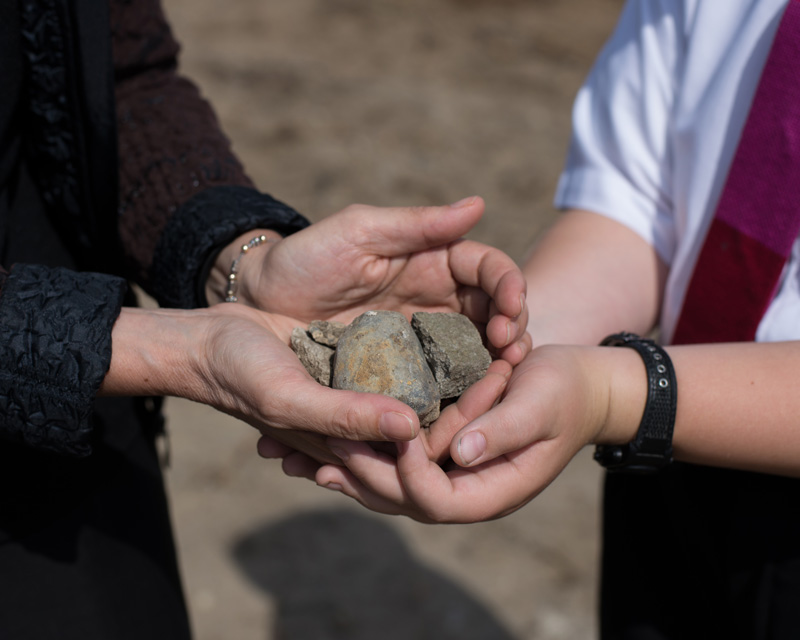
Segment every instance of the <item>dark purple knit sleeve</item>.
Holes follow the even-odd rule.
[[[202,268],[221,246],[241,233],[256,227],[272,228],[286,235],[306,226],[308,221],[288,206],[256,190],[235,155],[213,111],[196,86],[177,72],[178,45],[165,19],[159,0],[111,0],[112,40],[115,70],[118,127],[120,192],[119,223],[126,261],[133,277],[164,306],[195,307],[205,301],[196,295],[201,289]]]

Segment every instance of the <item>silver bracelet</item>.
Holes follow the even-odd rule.
[[[253,238],[247,243],[241,247],[240,253],[232,263],[229,274],[227,278],[228,284],[226,292],[225,302],[238,302],[238,298],[236,294],[238,285],[237,276],[239,269],[239,264],[242,258],[252,249],[264,243],[274,243],[280,240],[276,238],[268,238],[263,234]]]

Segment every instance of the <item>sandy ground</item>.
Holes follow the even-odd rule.
[[[355,201],[378,205],[441,204],[479,193],[487,200],[487,214],[470,237],[501,247],[517,260],[554,214],[550,203],[569,139],[569,111],[574,94],[620,12],[619,0],[165,0],[168,13],[184,46],[183,67],[213,102],[236,149],[257,185],[316,220]],[[370,513],[341,496],[282,475],[278,464],[255,456],[256,433],[247,426],[198,405],[168,400],[171,460],[168,478],[185,583],[197,640],[450,639],[578,640],[595,638],[600,473],[587,449],[546,492],[518,513],[490,524],[433,527]]]

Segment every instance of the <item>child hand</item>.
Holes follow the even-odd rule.
[[[424,442],[419,439],[397,444],[397,459],[376,452],[363,443],[329,440],[333,450],[342,458],[345,467],[326,465],[317,470],[315,478],[319,485],[340,491],[378,512],[406,515],[424,522],[472,522],[496,518],[513,512],[531,500],[551,482],[582,447],[591,442],[625,442],[635,431],[647,391],[644,369],[635,351],[622,349],[549,346],[536,349],[513,371],[500,403],[492,409],[487,391],[490,382],[459,399],[461,418],[471,420],[453,439],[449,450],[454,461],[469,468],[453,464],[442,466],[431,460]]]

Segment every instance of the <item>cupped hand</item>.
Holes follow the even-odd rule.
[[[473,385],[455,402],[444,408],[439,418],[427,428],[420,430],[418,437],[427,457],[438,464],[451,465],[450,456],[451,443],[455,434],[473,419],[489,409],[499,398],[507,383],[512,371],[511,365],[502,360],[492,362],[485,376]],[[341,456],[346,456],[346,449],[341,447],[338,439],[324,439],[324,445],[328,458],[321,461],[316,451],[299,452],[297,447],[288,446],[282,442],[281,434],[267,434],[258,441],[258,452],[264,458],[283,458],[283,468],[287,475],[313,480],[324,463],[343,464]],[[396,450],[393,443],[368,442],[364,446],[391,464],[395,462]],[[336,448],[338,455],[334,455],[329,448],[330,443]]]
[[[609,349],[574,347],[542,347],[533,351],[514,371],[499,403],[492,407],[489,396],[463,396],[461,409],[469,423],[453,438],[449,451],[455,463],[475,465],[465,468],[454,464],[441,466],[430,456],[422,439],[397,444],[397,458],[374,451],[367,444],[336,440],[329,443],[342,460],[345,466],[325,465],[316,470],[315,478],[318,485],[341,491],[371,509],[384,513],[403,514],[424,522],[472,522],[497,518],[517,510],[548,486],[582,447],[599,439],[609,420],[612,382],[606,360]]]
[[[461,238],[479,221],[484,209],[483,201],[476,196],[449,207],[379,208],[362,205],[353,205],[283,240],[270,248],[261,261],[251,259],[243,262],[239,283],[241,300],[275,314],[292,317],[307,323],[313,320],[338,320],[348,323],[365,311],[379,309],[400,311],[408,317],[415,311],[462,312],[486,333],[489,349],[512,364],[519,362],[529,350],[529,342],[523,341],[527,323],[524,276],[511,258],[499,250]]]
[[[333,461],[325,445],[324,436],[373,441],[402,441],[415,437],[419,429],[418,418],[412,409],[398,400],[382,395],[330,389],[320,386],[306,371],[290,348],[278,337],[297,324],[297,320],[265,313],[244,305],[234,304],[219,304],[207,310],[194,312],[207,318],[201,342],[200,356],[197,360],[202,382],[193,399],[209,404],[250,424],[265,434],[271,434],[292,446],[324,460]]]

